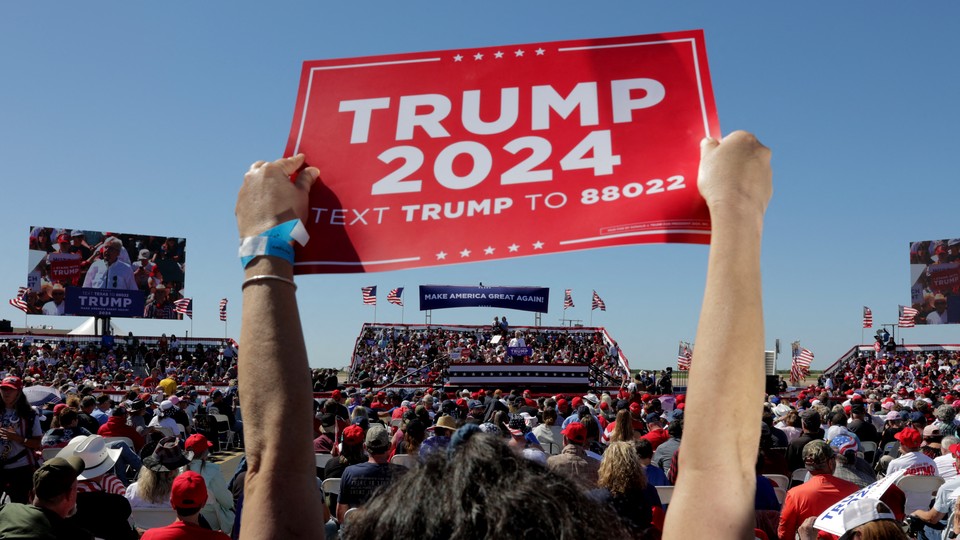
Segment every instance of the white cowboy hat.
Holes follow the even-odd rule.
[[[89,480],[100,476],[112,469],[123,450],[107,447],[104,438],[98,435],[90,436],[78,436],[70,440],[66,447],[58,452],[57,457],[66,458],[74,456],[83,459],[86,469],[79,475],[78,480]]]

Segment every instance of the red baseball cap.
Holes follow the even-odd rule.
[[[3,378],[0,382],[0,387],[4,387],[11,388],[18,390],[22,390],[23,385],[22,381],[19,377],[13,376],[8,376]]]
[[[634,402],[629,405],[629,410],[634,416],[638,416],[642,413],[642,409],[639,403]]]
[[[340,399],[342,395],[339,389],[332,391],[331,398],[334,399]]]
[[[171,503],[174,508],[181,509],[199,509],[204,506],[207,500],[207,489],[203,477],[199,474],[193,471],[187,471],[177,476],[173,483],[171,491]]]
[[[920,447],[922,440],[921,433],[912,427],[906,427],[893,436],[900,442],[902,446],[910,448],[916,448]]]
[[[196,454],[200,454],[202,452],[207,450],[213,446],[205,436],[201,434],[193,434],[186,439],[184,446],[185,450],[192,451]]]
[[[652,398],[651,394],[647,393],[645,393],[641,396],[641,400],[645,402],[650,400]]]
[[[346,427],[343,431],[343,443],[350,446],[358,446],[363,444],[365,437],[364,431],[360,425],[353,424]]]
[[[582,397],[576,396],[572,398],[572,407],[575,409],[579,408],[583,403]]]
[[[952,445],[949,448],[950,453],[956,458],[956,457],[960,457],[960,443]]]
[[[573,422],[564,429],[562,431],[562,435],[566,437],[568,440],[577,444],[582,444],[586,443],[587,433],[585,426],[579,422]]]

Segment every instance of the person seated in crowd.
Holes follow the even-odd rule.
[[[123,450],[109,447],[101,436],[95,435],[74,437],[65,447],[58,452],[57,457],[65,458],[78,457],[84,461],[85,469],[79,477],[78,490],[82,492],[101,492],[120,495],[125,495],[126,487],[124,483],[115,473],[115,466]]]
[[[836,465],[834,473],[836,477],[853,483],[862,488],[876,481],[876,477],[869,464],[857,455],[859,445],[855,439],[849,436],[842,435],[832,439],[829,443],[836,456]]]
[[[643,465],[636,453],[632,442],[616,441],[611,443],[605,452],[599,469],[598,488],[587,493],[596,501],[609,506],[623,521],[625,527],[636,537],[648,536],[653,525],[653,510],[661,506],[661,500],[655,487],[647,481]]]
[[[926,538],[939,538],[941,534],[938,524],[946,525],[946,519],[956,503],[960,488],[960,477],[956,476],[941,484],[937,491],[932,507],[928,508],[922,508],[909,512],[933,527],[926,527],[924,534]],[[955,467],[960,469],[960,443],[954,443],[947,449]]]
[[[377,489],[392,482],[408,470],[404,467],[387,462],[387,454],[390,445],[388,429],[381,424],[372,424],[366,434],[364,447],[369,457],[367,462],[349,466],[344,470],[341,478],[340,493],[337,505],[337,520],[342,523],[344,515],[348,509],[362,506],[367,502]]]
[[[810,480],[789,490],[783,503],[778,530],[779,540],[792,540],[803,522],[809,517],[818,515],[835,503],[858,490],[859,486],[851,482],[837,478],[834,474],[836,464],[832,447],[822,440],[814,440],[804,446],[802,456],[807,470],[811,476]]]
[[[682,415],[675,415],[671,417],[676,419],[670,420],[667,428],[667,432],[669,436],[667,440],[659,444],[654,452],[653,463],[662,469],[665,473],[669,472],[673,464],[673,456],[679,450],[684,432],[684,420]]]
[[[653,454],[654,450],[650,441],[646,439],[640,439],[633,442],[638,458],[643,466],[645,474],[647,479],[647,483],[653,486],[667,486],[671,485],[662,469],[652,463]]]
[[[163,400],[160,404],[156,415],[151,420],[147,427],[162,428],[166,428],[172,431],[174,437],[180,437],[183,435],[180,430],[179,426],[174,418],[174,412],[175,408],[173,403],[169,400]]]
[[[44,434],[42,440],[42,445],[43,449],[52,448],[62,448],[66,446],[70,440],[77,436],[88,436],[93,434],[84,428],[78,426],[79,418],[77,410],[69,408],[63,408],[57,417],[58,421],[60,427],[53,427]]]
[[[194,434],[187,438],[184,445],[188,457],[192,452],[192,459],[185,467],[184,472],[193,471],[201,475],[208,491],[209,497],[201,512],[202,516],[212,528],[230,535],[234,521],[234,502],[233,497],[227,486],[219,464],[209,461],[209,452],[213,445],[201,434]]]
[[[533,433],[539,442],[540,446],[549,456],[558,455],[562,450],[562,428],[557,424],[558,420],[558,414],[556,409],[552,407],[547,407],[542,411],[543,422],[533,428]]]
[[[560,454],[548,458],[547,467],[551,470],[565,474],[581,486],[583,490],[595,489],[598,479],[600,462],[588,456],[586,451],[587,439],[587,429],[582,423],[576,422],[567,426],[562,432],[564,445]]]
[[[54,458],[46,462],[33,474],[32,485],[33,498],[30,504],[11,502],[0,506],[0,538],[48,538],[84,540],[93,540],[94,536],[87,531],[75,526],[66,520],[76,512],[77,488],[77,479],[84,469],[84,463],[79,457]]]
[[[753,514],[754,468],[761,413],[755,398],[763,393],[763,326],[759,253],[764,213],[772,191],[769,151],[748,133],[736,132],[719,141],[707,137],[702,143],[698,188],[707,203],[713,227],[703,306],[696,341],[698,345],[688,386],[688,435],[682,442],[688,464],[680,478],[665,523],[664,538],[746,537],[753,529]],[[312,473],[310,385],[301,375],[309,368],[298,315],[292,262],[281,257],[256,256],[245,267],[242,335],[245,350],[240,360],[241,399],[249,433],[242,533],[244,538],[312,537],[322,528],[322,518]],[[468,436],[475,426],[465,426],[464,448],[448,459],[433,459],[374,498],[344,532],[350,538],[440,538],[467,526],[482,536],[486,531],[517,531],[528,538],[626,536],[599,507],[579,499],[570,483],[543,469],[515,455],[505,444],[484,434]],[[237,199],[237,223],[241,238],[253,236],[291,219],[307,219],[308,193],[320,174],[315,167],[302,168],[306,157],[299,155],[269,163],[261,161],[251,165]],[[442,488],[461,494],[457,497],[433,497],[436,512],[423,512],[422,503]],[[496,504],[499,493],[525,504],[522,512],[512,504]],[[477,489],[477,482],[506,482],[489,489]],[[565,433],[585,443],[586,435],[581,423],[579,434]],[[389,437],[384,433],[384,452],[389,446]]]
[[[222,532],[208,529],[201,526],[200,517],[208,498],[208,491],[203,476],[193,471],[186,471],[175,478],[171,484],[168,504],[176,511],[177,520],[168,526],[150,529],[145,532],[140,540],[229,540],[230,536]]]
[[[453,417],[448,414],[438,417],[435,424],[427,428],[427,432],[432,432],[431,436],[424,440],[419,449],[419,455],[422,461],[432,454],[445,450],[450,441],[450,437],[457,428],[457,424]]]
[[[137,477],[137,481],[128,486],[125,495],[133,508],[164,508],[168,503],[172,485],[174,480],[179,473],[180,468],[190,463],[191,453],[184,454],[180,449],[178,441],[175,437],[168,437],[161,440],[151,455],[143,460],[143,465]]]
[[[128,424],[128,420],[129,414],[125,406],[121,406],[114,409],[111,416],[106,423],[99,428],[97,434],[106,437],[124,437],[130,439],[133,444],[133,450],[138,453],[143,447],[145,443],[144,437],[138,432],[136,428]]]
[[[901,456],[891,461],[887,467],[886,472],[888,476],[899,470],[906,470],[906,474],[914,475],[937,476],[937,467],[935,461],[920,451],[922,440],[921,433],[911,427],[906,427],[895,436],[900,443]],[[911,491],[907,491],[906,512],[911,514],[914,510],[929,508],[929,493]]]
[[[825,432],[821,427],[821,416],[816,410],[808,409],[801,414],[802,433],[798,436],[788,445],[786,456],[788,468],[792,471],[801,468],[805,466],[802,454],[803,449],[810,442],[814,440],[824,440],[825,436]]]

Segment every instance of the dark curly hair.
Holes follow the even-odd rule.
[[[626,538],[630,535],[611,511],[588,498],[571,480],[515,453],[501,438],[465,428],[456,433],[457,443],[447,458],[437,453],[413,473],[404,475],[373,497],[367,505],[353,515],[341,534],[344,539],[392,540],[398,538],[470,540],[474,539],[523,538],[527,540],[568,540],[603,537]]]

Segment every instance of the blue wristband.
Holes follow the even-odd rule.
[[[255,257],[262,256],[272,256],[281,258],[294,265],[294,241],[304,246],[309,239],[309,236],[300,220],[291,220],[267,230],[259,235],[242,239],[239,251],[242,266],[246,268]]]

